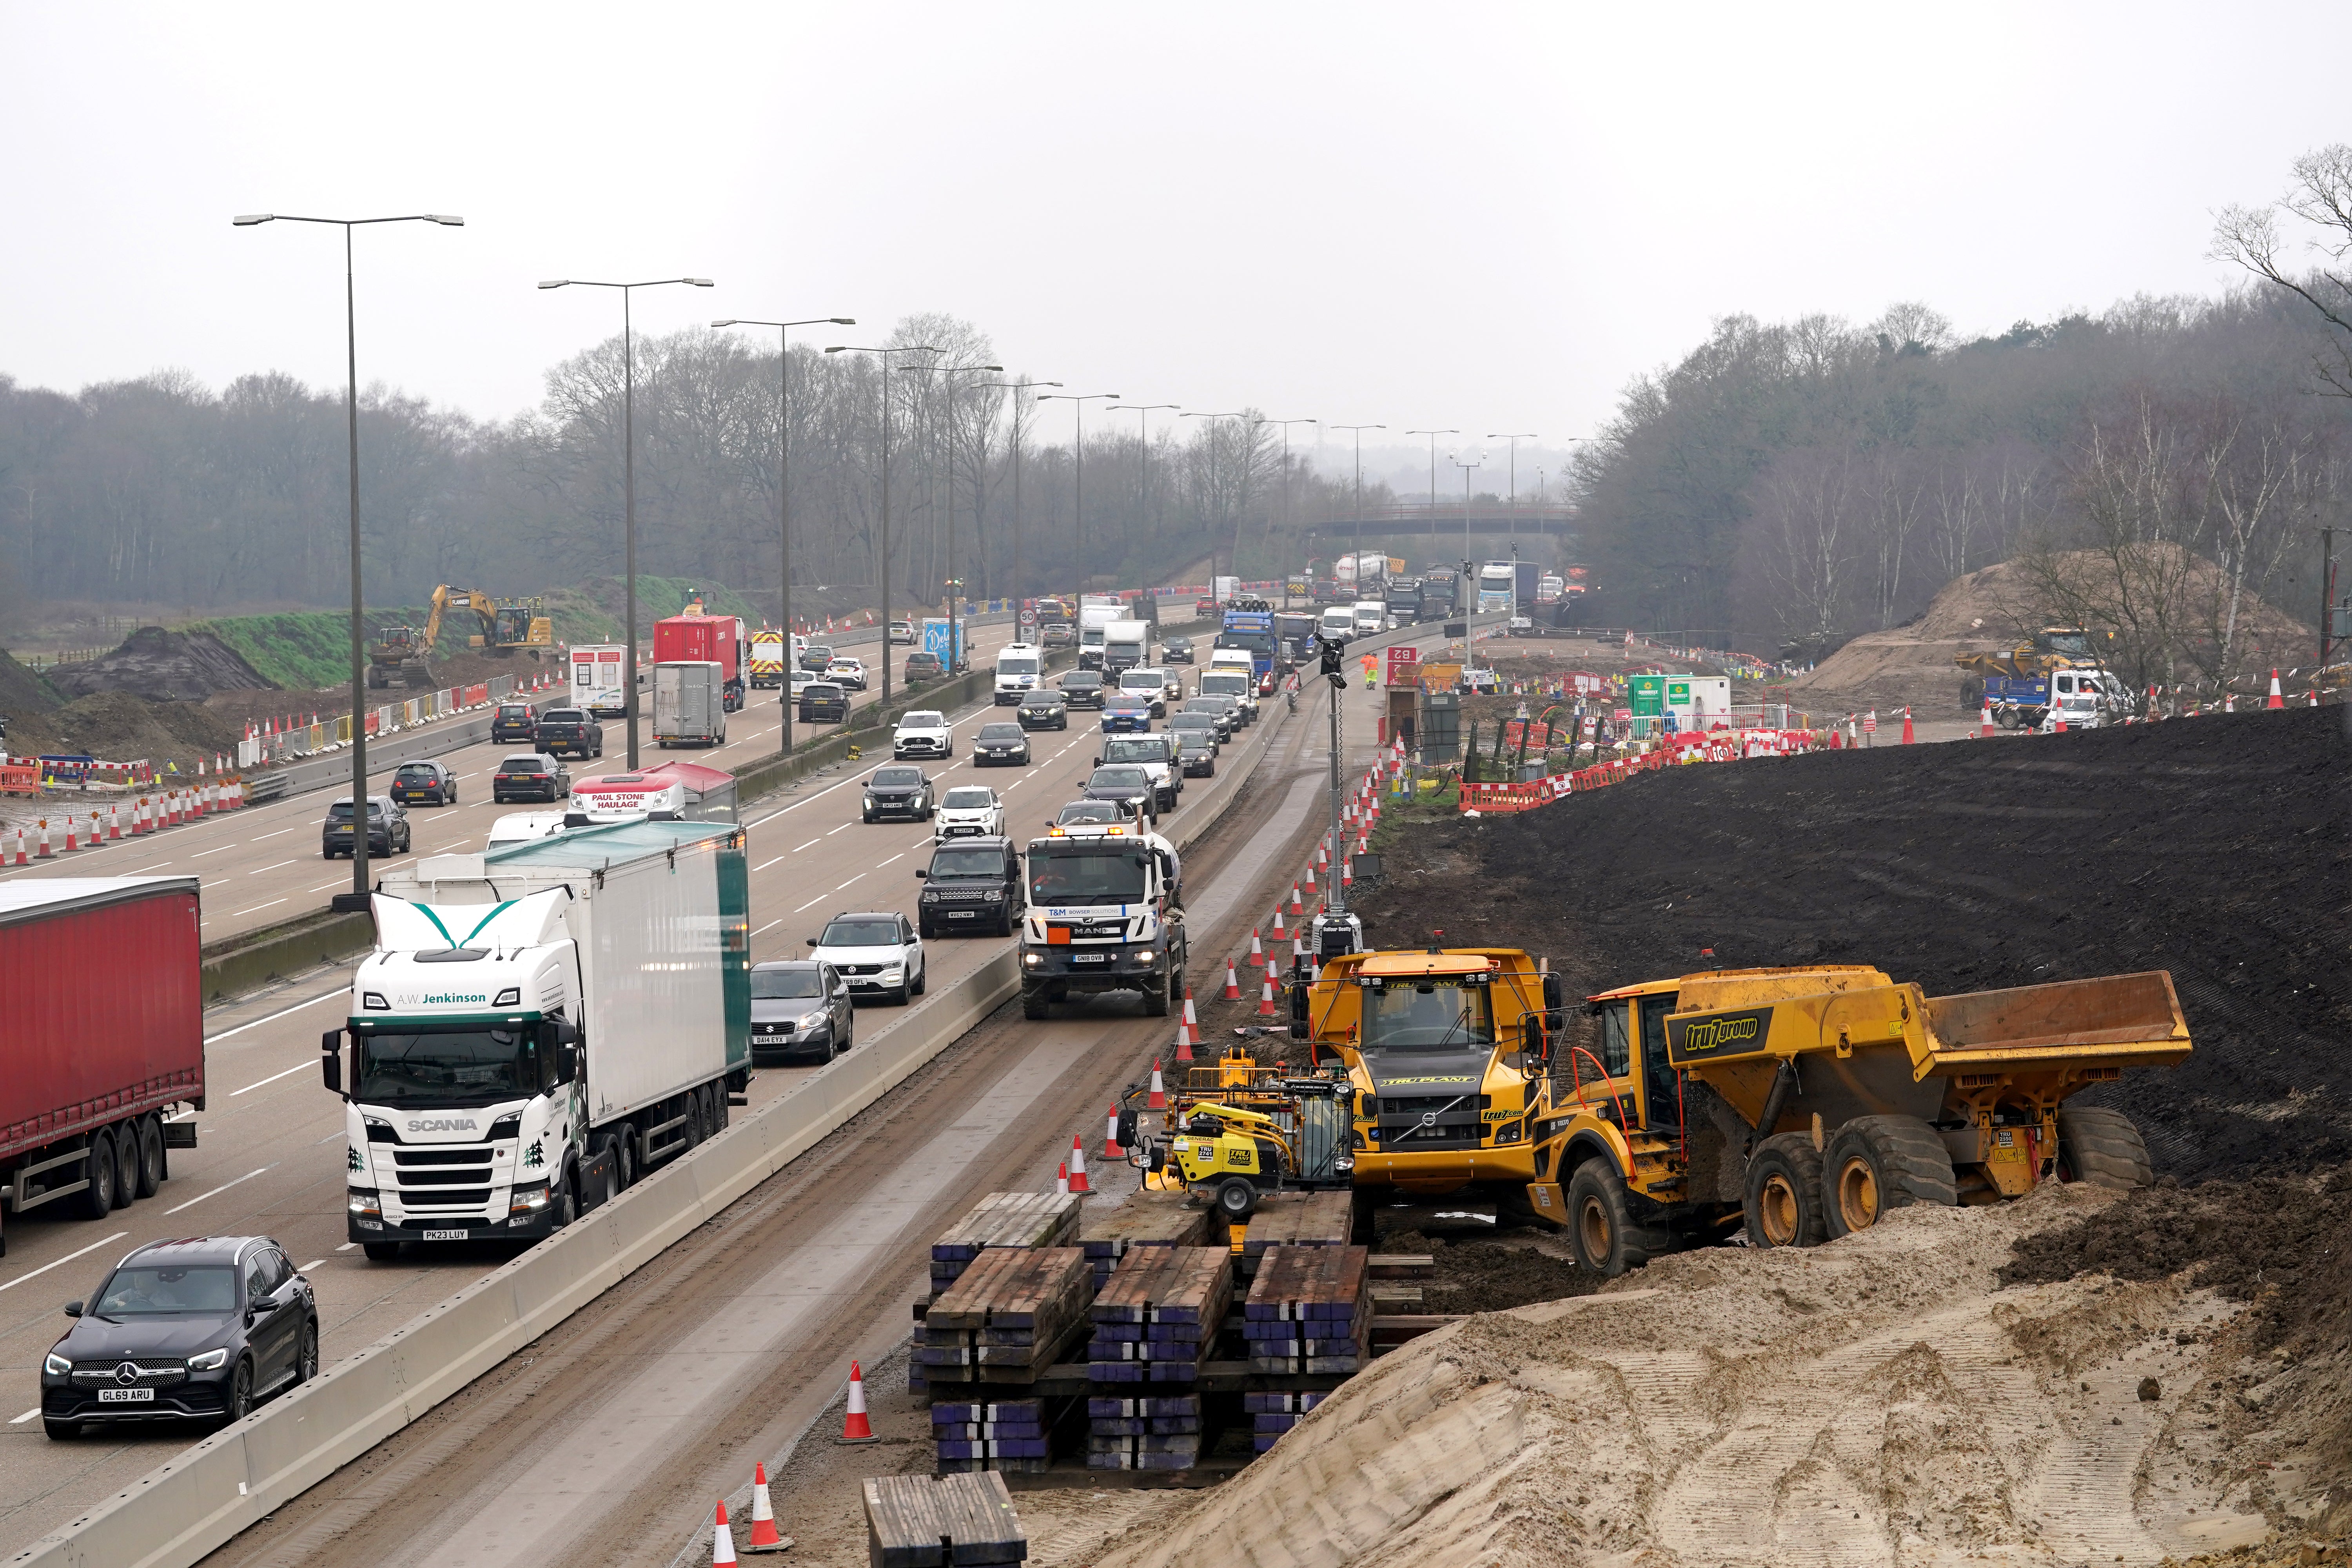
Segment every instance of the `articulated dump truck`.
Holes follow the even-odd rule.
[[[1870,1226],[1887,1210],[1915,1204],[1976,1205],[2018,1197],[2047,1179],[2131,1187],[2152,1179],[2144,1142],[2121,1111],[2068,1103],[2078,1091],[2119,1080],[2126,1068],[2175,1065],[2192,1047],[2168,973],[2153,972],[1938,997],[1864,964],[1721,971],[1633,984],[1587,998],[1588,1026],[1571,1030],[1556,980],[1515,950],[1362,953],[1334,960],[1294,1010],[1294,1028],[1342,1057],[1359,1093],[1354,1180],[1361,1205],[1403,1194],[1486,1196],[1506,1215],[1565,1226],[1582,1263],[1610,1276],[1668,1250],[1720,1240],[1743,1225],[1752,1247],[1809,1246]]]

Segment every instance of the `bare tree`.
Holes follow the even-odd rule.
[[[1759,482],[1757,512],[1764,576],[1773,594],[1776,619],[1783,635],[1795,644],[1824,644],[1835,637],[1850,595],[1862,524],[1862,486],[1849,448],[1805,448],[1782,455]]]
[[[2233,205],[2223,210],[2217,222],[2211,256],[2235,263],[2264,280],[2304,300],[2333,331],[2326,353],[2315,359],[2322,384],[2335,395],[2352,397],[2352,273],[2345,270],[2347,256],[2352,256],[2352,144],[2338,142],[2305,154],[2293,163],[2294,184],[2284,197],[2267,206]],[[2329,263],[2298,277],[2283,255],[2288,247],[2278,223],[2282,215],[2300,221],[2315,231],[2306,243]]]

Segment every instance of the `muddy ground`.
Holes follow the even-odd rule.
[[[2170,971],[2197,1048],[2178,1069],[2137,1071],[2104,1097],[2138,1120],[2158,1170],[2186,1180],[2340,1163],[2352,1154],[2352,994],[2345,965],[2352,858],[2346,784],[2352,756],[2342,708],[2214,716],[2088,733],[1834,753],[1670,770],[1517,816],[1459,819],[1388,837],[1385,880],[1356,900],[1375,945],[1426,942],[1429,930],[1547,953],[1575,993],[1701,969],[1825,962],[1872,963],[1937,994],[2152,969]]]

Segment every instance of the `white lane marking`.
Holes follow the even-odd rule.
[[[796,854],[808,848],[821,842],[821,838],[814,838],[795,847],[792,852]]]
[[[11,1419],[9,1426],[20,1425],[29,1421],[40,1414],[41,1407],[37,1405],[16,1417]]]
[[[753,938],[783,922],[781,918],[771,921],[751,933]]]
[[[336,881],[318,886],[305,890],[313,892],[343,886],[347,879],[340,879]]]
[[[835,891],[843,890],[861,879],[867,873],[860,873],[841,884],[837,885]]]
[[[228,848],[239,847],[232,844],[225,844],[207,850],[197,852],[189,858],[197,858],[221,852]]]
[[[278,868],[297,863],[296,859],[289,859],[247,872],[247,876],[262,874],[267,871]]]
[[[778,863],[787,857],[780,855],[753,868],[754,872],[765,869]]]
[[[4,1291],[39,1275],[74,1260],[90,1252],[127,1237],[128,1232],[117,1232],[40,1268],[33,1269],[16,1279],[0,1284],[0,1291]]]
[[[294,830],[299,824],[259,836],[256,839],[246,841],[249,844],[257,844]]]
[[[819,899],[813,900],[797,908],[793,912],[801,912],[823,901],[821,895]]]
[[[237,918],[278,904],[286,902],[285,899],[282,898],[267,901],[263,904],[235,911],[230,918]]]
[[[302,1266],[298,1269],[298,1273],[308,1274],[312,1270],[322,1267],[327,1259],[322,1258],[314,1260]]]
[[[268,1023],[331,998],[349,995],[348,987],[329,992],[287,1007],[278,1012],[205,1038],[204,1044],[209,1045]]]
[[[841,831],[845,830],[848,826],[856,825],[849,823],[845,823],[834,829],[829,831],[824,836],[829,837]]]
[[[167,1215],[173,1215],[275,1168],[278,1163],[273,1162],[270,1165],[257,1169],[172,1208],[165,1211]]]
[[[159,868],[170,865],[171,861],[167,860],[163,862],[157,862],[146,867],[137,868],[125,874],[135,875],[147,871]]]
[[[900,854],[893,856],[883,861],[877,863],[876,869],[878,869],[880,867],[887,865],[905,857],[903,850]],[[845,887],[847,884],[844,884]]]
[[[312,1064],[302,1063],[232,1092],[231,1098],[237,1097],[253,1089],[264,1087],[306,1068]]]
[[[339,1253],[345,1252],[352,1249],[360,1244],[347,1241],[336,1247],[335,1251]]]

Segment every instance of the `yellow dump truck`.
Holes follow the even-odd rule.
[[[1866,1227],[1895,1206],[1997,1203],[2053,1178],[2129,1187],[2151,1180],[2147,1148],[2128,1118],[2113,1109],[2069,1104],[2078,1091],[2117,1080],[2126,1068],[2178,1064],[2192,1047],[2168,973],[2152,972],[1937,997],[1864,964],[1711,972],[1622,987],[1587,999],[1598,1024],[1586,1043],[1549,1042],[1550,1097],[1536,1121],[1528,1199],[1537,1214],[1567,1228],[1581,1262],[1609,1276],[1677,1247],[1724,1237],[1742,1224],[1753,1247],[1810,1246]]]

